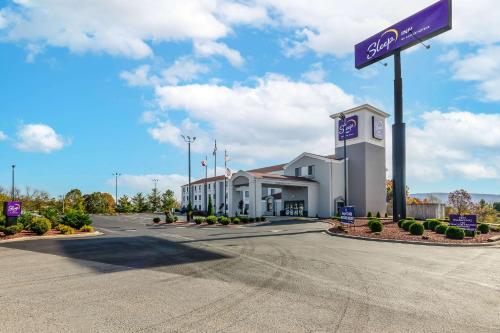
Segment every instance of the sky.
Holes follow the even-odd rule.
[[[287,162],[303,152],[330,154],[333,150],[333,121],[327,116],[367,102],[393,115],[393,64],[390,58],[361,70],[354,69],[354,44],[435,2],[431,0],[400,1],[276,0],[165,0],[121,1],[107,0],[67,1],[47,0],[0,0],[0,186],[9,187],[11,164],[16,164],[16,183],[23,191],[26,187],[47,190],[55,197],[75,187],[85,192],[102,191],[114,192],[114,172],[120,172],[119,193],[149,192],[156,177],[160,190],[173,189],[179,197],[179,186],[187,181],[187,146],[180,135],[197,136],[192,148],[192,179],[205,176],[200,162],[208,155],[209,175],[213,174],[214,163],[212,153],[215,138],[218,146],[218,173],[222,174],[223,150],[228,150],[230,168],[236,170]],[[402,53],[404,88],[404,115],[407,128],[407,182],[412,192],[447,192],[461,188],[477,193],[500,194],[500,31],[497,27],[500,8],[495,0],[454,0],[453,5],[453,29],[429,41],[431,49],[418,45]],[[391,136],[388,130],[387,167],[391,178]]]

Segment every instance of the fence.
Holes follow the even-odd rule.
[[[445,204],[441,203],[428,203],[424,204],[407,204],[406,208],[407,208],[407,217],[413,217],[417,219],[437,218],[442,219],[440,218],[445,218]]]

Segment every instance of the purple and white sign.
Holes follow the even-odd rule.
[[[355,115],[354,116],[348,117],[345,118],[345,125],[343,120],[339,118],[338,127],[338,140],[344,140],[344,134],[346,139],[346,140],[358,137],[358,117],[359,116]]]
[[[451,18],[451,0],[440,0],[432,5],[386,29],[367,39],[355,45],[355,68],[360,69],[391,55],[397,50],[403,50],[432,37],[451,29],[452,25]]]
[[[477,226],[477,216],[475,215],[466,215],[450,214],[449,217],[450,221],[449,225],[459,227],[465,230],[475,231]]]
[[[346,206],[341,208],[341,223],[346,224],[354,224],[355,222],[355,210],[353,206]]]
[[[4,205],[4,215],[7,217],[17,217],[21,215],[21,211],[22,203],[18,201],[12,201],[8,202],[5,202]]]

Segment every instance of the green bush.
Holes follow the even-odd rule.
[[[415,218],[413,217],[407,217],[406,220],[415,220]]]
[[[454,226],[450,226],[448,227],[447,228],[445,234],[447,238],[460,240],[464,239],[465,235],[465,234],[464,230],[458,227]]]
[[[240,219],[238,217],[234,217],[233,219],[232,217],[232,223],[235,224],[239,224],[240,223]]]
[[[483,234],[486,234],[490,232],[490,226],[487,224],[483,223],[479,225],[477,229]]]
[[[372,232],[381,232],[383,229],[383,224],[378,220],[371,220],[369,227]]]
[[[428,222],[427,220],[423,222],[424,229],[427,230],[429,229],[429,220]]]
[[[424,227],[422,223],[419,222],[415,222],[411,224],[409,230],[412,235],[423,235],[424,231]]]
[[[219,218],[219,223],[223,225],[228,225],[230,222],[229,218],[224,216],[221,216],[220,220]]]
[[[69,226],[75,229],[79,229],[85,225],[90,225],[92,222],[89,215],[83,212],[75,210],[69,210],[63,217],[61,223],[65,225]]]
[[[377,211],[376,216],[377,218],[381,218],[381,215],[379,211]]]
[[[255,218],[251,217],[248,218],[249,223],[251,223],[255,222]]]
[[[178,219],[178,217],[174,215],[168,214],[165,217],[165,222],[168,224],[170,224],[177,221]]]
[[[442,223],[437,219],[427,219],[426,222],[428,222],[428,229],[434,231],[435,231],[435,227],[439,225],[440,224]]]
[[[213,215],[211,215],[206,218],[206,222],[210,225],[212,225],[216,223],[217,223],[217,217]]]
[[[445,224],[441,223],[440,224],[436,226],[434,231],[439,234],[445,234],[446,230],[449,227]]]
[[[195,217],[194,220],[195,223],[199,225],[203,223],[204,222],[204,218],[202,217]]]
[[[386,212],[384,215],[385,219],[386,218],[388,217],[388,213]]]
[[[406,220],[402,223],[402,227],[405,231],[409,231],[410,230],[410,226],[414,223],[416,222],[413,220]]]
[[[240,219],[241,222],[244,223],[248,223],[249,220],[247,216],[241,216]]]
[[[370,229],[371,228],[371,224],[374,222],[380,222],[380,220],[376,218],[370,218],[368,221],[367,225]]]
[[[161,219],[158,217],[154,217],[153,220],[154,223],[160,223]]]
[[[74,228],[71,227],[63,224],[59,224],[56,228],[56,230],[60,232],[61,234],[65,235],[74,234],[75,232]],[[86,227],[87,226],[82,226],[82,229]]]
[[[13,225],[8,227],[0,227],[0,231],[2,231],[6,236],[13,235],[14,235],[20,232],[25,229],[24,228],[23,225],[19,223],[15,224],[17,225]]]
[[[407,220],[402,219],[398,221],[398,227],[402,228],[402,224]]]
[[[18,223],[22,224],[24,229],[29,231],[29,227],[32,222],[34,217],[31,213],[27,212],[22,214],[18,217],[17,222]]]
[[[368,218],[372,217],[372,215],[371,211],[368,211],[367,216]]]
[[[0,214],[0,227],[3,226],[5,226],[6,219],[5,216],[4,216]]]
[[[50,220],[44,217],[35,217],[31,223],[30,226],[30,230],[38,235],[42,235],[49,231],[51,229],[51,225]]]
[[[474,237],[479,234],[481,233],[476,230],[464,230],[465,234],[465,236],[470,237]]]
[[[93,227],[89,225],[86,225],[80,228],[81,233],[82,232],[94,232],[94,228]]]
[[[56,227],[60,222],[61,224],[61,216],[59,212],[56,208],[52,207],[48,207],[41,210],[41,215],[46,218],[50,220],[52,227]]]

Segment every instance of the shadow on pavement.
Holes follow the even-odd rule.
[[[292,225],[301,224],[314,224],[320,222],[317,220],[278,220],[274,221],[270,221],[270,222],[266,224],[257,225],[254,227],[259,228],[259,227],[280,226]]]
[[[160,238],[145,236],[129,237],[105,237],[82,239],[65,239],[42,240],[15,242],[0,245],[2,247],[36,252],[61,256],[78,260],[77,263],[101,273],[132,269],[159,269],[168,266],[172,266],[231,258],[225,255]],[[120,268],[98,265],[94,262],[119,266]]]

